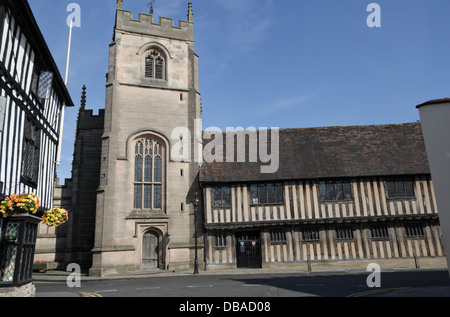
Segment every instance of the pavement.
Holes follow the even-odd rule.
[[[266,268],[264,269],[231,269],[200,271],[199,274],[204,276],[209,275],[259,275],[290,274],[304,274],[310,276],[316,274],[324,275],[325,274],[368,274],[360,269],[329,269],[325,271],[313,272],[308,272],[303,269],[291,268]],[[368,291],[354,294],[350,297],[363,297],[367,296],[386,297],[450,297],[450,275],[449,281],[447,286],[412,287],[385,289],[381,288],[374,288]],[[125,280],[158,277],[189,276],[194,274],[190,271],[151,271],[124,276],[92,277],[85,273],[80,274],[81,282],[86,281],[92,282],[110,280]],[[50,271],[42,273],[33,272],[33,280],[36,282],[66,282],[71,273],[62,271]],[[35,297],[47,297],[50,295],[53,297],[79,297],[82,295],[66,292],[68,293],[41,294],[37,293]],[[411,271],[411,268],[384,268],[383,272],[390,272]],[[422,271],[449,271],[445,268],[439,267],[435,268],[419,269]]]

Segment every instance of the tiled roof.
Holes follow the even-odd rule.
[[[200,182],[204,183],[225,182],[239,182],[289,180],[331,178],[426,174],[430,173],[420,122],[388,125],[323,127],[317,128],[279,129],[279,168],[277,172],[267,174],[261,173],[261,167],[270,163],[250,163],[247,156],[245,163],[231,162],[220,162],[203,163],[200,172]],[[206,140],[205,145],[210,141]],[[226,152],[224,148],[224,156]]]

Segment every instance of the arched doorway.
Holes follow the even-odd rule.
[[[158,269],[159,267],[160,244],[159,240],[159,236],[155,232],[149,231],[144,233],[143,237],[142,256],[142,269]]]

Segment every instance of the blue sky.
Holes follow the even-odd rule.
[[[200,87],[203,109],[203,127],[265,127],[294,128],[328,126],[382,124],[413,122],[419,120],[419,114],[415,106],[431,99],[450,97],[450,18],[450,0],[397,0],[393,1],[333,0],[193,0],[196,51],[200,58]],[[87,86],[87,107],[95,110],[105,107],[105,78],[108,62],[108,46],[112,40],[116,0],[28,0],[33,12],[63,77],[64,76],[69,28],[65,25],[69,13],[65,10],[70,3],[78,3],[81,9],[81,27],[73,30],[71,58],[68,87],[76,107],[66,112],[62,163],[57,171],[59,179],[70,178],[76,120],[82,85]],[[155,21],[161,16],[173,18],[177,26],[179,20],[186,20],[188,0],[157,0],[154,6]],[[381,28],[369,28],[366,22],[368,16],[367,7],[372,2],[379,4],[381,11]],[[148,13],[147,0],[124,0],[124,9],[133,11],[136,18],[139,12]]]

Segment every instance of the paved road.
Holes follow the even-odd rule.
[[[37,297],[67,297],[71,296],[86,297],[192,297],[198,298],[217,297],[233,298],[246,297],[274,298],[279,297],[327,297],[410,296],[439,296],[450,297],[450,279],[447,271],[415,271],[411,272],[385,272],[380,275],[381,287],[369,288],[366,282],[369,273],[363,274],[276,274],[228,275],[185,275],[158,277],[142,277],[137,279],[82,281],[80,288],[69,288],[64,281],[36,281]],[[414,295],[411,291],[420,289],[421,293]],[[427,294],[424,290],[435,290]]]

